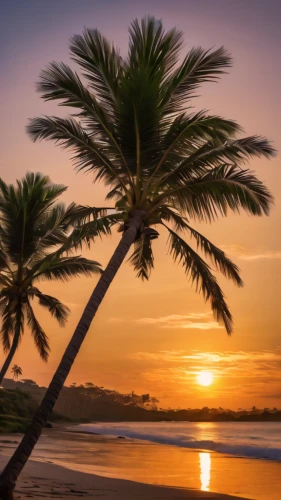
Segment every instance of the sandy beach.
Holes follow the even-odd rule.
[[[17,486],[15,493],[15,499],[24,500],[31,498],[35,500],[55,498],[63,499],[68,498],[75,500],[82,498],[89,499],[103,498],[107,500],[131,500],[135,498],[150,500],[159,499],[205,499],[230,500],[235,498],[233,497],[184,489],[172,488],[142,484],[130,481],[106,478],[74,471],[52,464],[46,464],[30,461]],[[3,464],[3,457],[1,457],[1,468]]]
[[[127,500],[135,498],[156,499],[185,499],[210,498],[218,500],[236,498],[267,500],[276,500],[281,498],[280,478],[281,466],[278,462],[240,458],[214,453],[210,453],[199,450],[191,450],[135,440],[110,438],[104,436],[83,434],[62,428],[45,430],[32,456],[21,477],[16,489],[16,498],[23,500],[30,498],[37,500],[44,498],[104,498],[108,500]],[[2,468],[19,440],[21,435],[7,435],[0,438],[0,467]]]

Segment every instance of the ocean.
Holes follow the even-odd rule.
[[[130,480],[135,482],[181,488],[188,488],[209,492],[227,493],[236,497],[259,500],[281,500],[281,423],[193,423],[189,422],[129,423],[97,423],[61,426],[51,429],[45,429],[32,454],[32,460],[56,464],[66,468],[100,476]],[[1,453],[9,456],[17,444],[8,440],[1,443]],[[127,439],[117,439],[121,436]]]
[[[82,431],[110,436],[119,436],[179,447],[211,451],[243,457],[281,461],[281,423],[263,422],[249,422],[245,423],[239,422],[221,422],[217,423],[209,422],[174,422],[142,423],[101,423],[81,424],[78,428]]]

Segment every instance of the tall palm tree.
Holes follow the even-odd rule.
[[[19,378],[22,374],[23,373],[21,368],[16,364],[12,367],[11,371],[13,374],[13,380],[15,380]]]
[[[2,327],[0,333],[4,351],[8,354],[0,372],[0,382],[1,384],[17,349],[24,331],[25,321],[33,337],[36,348],[44,361],[48,360],[50,348],[48,338],[37,318],[31,302],[36,299],[40,305],[48,310],[62,327],[65,323],[70,310],[56,298],[44,293],[37,287],[37,283],[42,280],[60,280],[64,281],[76,276],[88,276],[95,272],[100,272],[99,264],[79,256],[67,256],[63,248],[70,249],[69,240],[73,233],[70,228],[81,209],[74,204],[66,208],[64,204],[56,202],[57,198],[66,190],[64,186],[52,184],[49,178],[40,174],[28,173],[22,180],[17,182],[16,186],[7,184],[0,178],[0,311],[2,318]]]
[[[234,121],[211,115],[204,111],[190,113],[190,103],[201,83],[216,81],[231,63],[231,58],[223,47],[216,50],[191,49],[180,64],[179,58],[183,40],[182,33],[175,29],[165,32],[161,23],[153,18],[145,18],[140,22],[134,21],[130,27],[129,54],[124,60],[117,49],[96,30],[86,29],[83,35],[75,35],[70,42],[71,55],[82,71],[83,80],[66,64],[52,62],[42,73],[38,88],[44,100],[58,100],[73,110],[69,118],[47,117],[32,119],[28,131],[33,140],[48,139],[73,152],[77,170],[92,172],[96,181],[103,181],[108,188],[107,199],[113,201],[110,226],[117,223],[122,238],[92,294],[38,411],[24,438],[0,477],[2,498],[5,494],[10,495],[16,480],[40,435],[43,426],[51,411],[99,306],[114,277],[132,245],[134,249],[130,260],[139,278],[148,279],[154,263],[152,244],[158,233],[152,226],[158,225],[168,232],[169,250],[173,258],[182,264],[185,272],[210,304],[217,320],[222,321],[229,334],[232,328],[232,318],[221,289],[209,265],[183,237],[183,232],[192,238],[201,252],[211,259],[212,265],[241,287],[242,282],[237,268],[224,253],[192,226],[190,222],[211,221],[228,214],[228,209],[238,213],[242,208],[251,215],[268,214],[272,199],[268,190],[243,164],[247,160],[258,157],[270,158],[275,152],[266,139],[258,136],[239,138],[241,128]],[[91,228],[87,226],[80,230],[91,236]],[[96,226],[100,231],[104,223],[97,219]]]

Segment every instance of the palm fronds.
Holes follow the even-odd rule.
[[[218,248],[189,223],[193,220],[210,222],[232,211],[238,213],[242,210],[254,216],[268,215],[273,201],[270,192],[249,168],[245,168],[245,163],[257,158],[272,158],[276,151],[267,139],[258,135],[242,137],[242,127],[234,121],[202,111],[191,113],[192,101],[201,85],[207,82],[217,82],[232,64],[232,58],[224,47],[208,50],[201,47],[193,47],[182,60],[183,34],[175,28],[166,31],[161,21],[148,16],[140,21],[134,19],[129,30],[129,48],[127,57],[122,58],[118,49],[96,30],[86,29],[82,35],[75,35],[70,42],[71,55],[82,75],[62,63],[53,62],[41,73],[38,89],[44,100],[59,100],[60,104],[72,110],[71,116],[65,118],[51,117],[35,118],[29,123],[28,131],[33,140],[51,140],[72,152],[74,164],[78,170],[91,173],[95,181],[103,181],[108,189],[106,199],[116,202],[111,212],[89,213],[89,220],[77,217],[74,230],[61,247],[66,251],[80,246],[83,241],[89,244],[98,236],[110,234],[113,226],[118,224],[120,232],[125,230],[131,213],[135,210],[145,212],[142,229],[156,224],[171,223],[177,232],[184,231],[196,240],[197,246],[220,272],[240,287],[242,283],[237,266]],[[141,231],[130,260],[140,278],[147,280],[154,265],[150,238]],[[193,270],[205,284],[201,286],[203,294],[216,304],[212,307],[224,321],[229,331],[228,314],[223,299],[216,286],[212,296],[209,287],[213,278],[194,253]],[[179,239],[177,249],[188,247],[182,247]],[[170,237],[176,245],[175,235]],[[57,233],[58,240],[63,236]]]
[[[37,349],[43,361],[47,361],[49,356],[50,348],[48,338],[37,319],[31,306],[28,301],[25,306],[26,310],[27,320],[28,326],[30,327],[33,338]]]
[[[165,96],[163,102],[165,113],[169,114],[179,112],[182,108],[191,98],[195,96],[195,90],[205,82],[216,82],[225,71],[231,65],[232,61],[231,57],[223,46],[215,50],[205,50],[200,47],[194,47],[189,52],[180,66],[172,75],[169,75],[165,84]]]
[[[243,287],[243,282],[239,274],[239,268],[228,258],[224,252],[213,244],[204,236],[189,225],[190,224],[185,223],[183,229],[188,230],[190,234],[195,240],[197,244],[197,248],[201,250],[212,262],[215,266],[217,270],[221,272],[223,275],[229,279],[232,279],[235,284],[240,287]]]
[[[17,347],[22,334],[25,315],[34,337],[35,344],[42,358],[46,360],[48,353],[48,343],[44,331],[35,316],[29,300],[37,296],[40,306],[46,307],[62,327],[66,322],[70,310],[56,298],[41,292],[35,285],[37,280],[50,280],[55,279],[66,281],[73,277],[90,276],[94,273],[101,273],[100,264],[95,261],[86,259],[80,256],[69,256],[78,246],[82,247],[83,241],[89,243],[94,236],[110,233],[111,225],[118,221],[108,214],[105,208],[84,207],[71,204],[67,207],[56,199],[66,190],[65,186],[53,184],[48,177],[38,173],[29,173],[22,179],[17,181],[16,185],[9,185],[0,179],[0,312],[2,316],[1,339],[5,352],[9,351],[12,345]]]
[[[229,335],[232,331],[232,317],[224,298],[223,292],[219,286],[216,279],[211,272],[209,267],[197,253],[175,232],[166,226],[169,233],[169,251],[175,260],[182,264],[186,273],[189,277],[192,283],[195,283],[197,291],[201,292],[206,301],[209,301],[216,320],[223,323]]]
[[[70,310],[67,306],[63,305],[58,299],[49,295],[45,294],[41,292],[37,289],[35,289],[34,295],[37,297],[40,305],[47,308],[51,315],[55,317],[55,318],[61,326],[65,326]]]
[[[151,244],[151,240],[149,236],[142,235],[135,243],[133,253],[130,258],[130,262],[133,266],[135,271],[137,271],[136,276],[144,280],[144,279],[148,280],[152,269],[154,266],[154,259]]]
[[[83,70],[83,74],[87,79],[96,96],[106,110],[113,112],[115,103],[118,97],[119,88],[118,83],[119,79],[123,72],[122,61],[118,50],[103,37],[98,30],[85,29],[83,35],[77,35],[73,36],[70,42],[70,49],[74,61],[78,63]]]
[[[52,255],[44,259],[45,260],[38,265],[38,270],[34,272],[34,279],[56,280],[67,281],[74,277],[78,277],[82,275],[90,277],[92,273],[101,274],[101,268],[99,263],[79,256],[69,257],[57,257]]]

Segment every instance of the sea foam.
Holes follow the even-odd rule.
[[[82,432],[96,433],[111,436],[122,436],[127,438],[150,441],[156,443],[194,449],[213,451],[220,453],[259,459],[263,459],[281,461],[281,424],[263,423],[212,423],[167,422],[163,423],[117,423],[83,424],[79,426]]]

